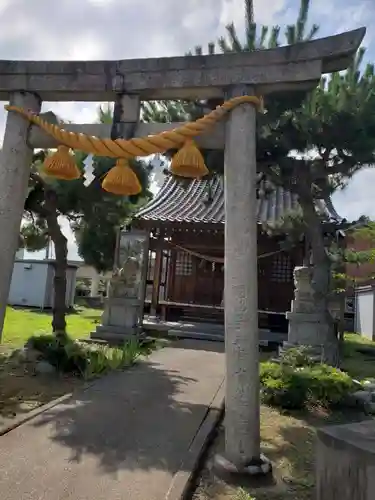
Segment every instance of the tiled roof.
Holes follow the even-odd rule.
[[[136,215],[136,219],[141,221],[179,223],[194,223],[223,224],[225,220],[224,197],[223,180],[220,176],[207,180],[193,180],[186,187],[172,177],[168,177],[157,195]],[[298,208],[297,196],[285,190],[281,187],[277,187],[269,194],[260,198],[257,204],[257,214],[258,222],[271,224],[287,213]],[[337,219],[338,217],[332,205],[319,202],[319,209],[330,219]],[[207,199],[209,190],[208,183],[210,184],[211,198],[208,203]]]

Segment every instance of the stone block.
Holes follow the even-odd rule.
[[[103,315],[103,324],[116,327],[122,327],[126,329],[131,328],[138,324],[139,316],[139,310],[141,306],[140,302],[135,300],[117,299],[109,299],[105,307],[105,312]]]
[[[140,338],[142,331],[140,327],[135,327],[130,329],[126,329],[122,327],[111,327],[107,325],[100,325],[90,334],[90,338],[95,341],[100,340],[119,345],[121,345],[128,340],[132,338]]]
[[[48,375],[51,374],[56,373],[56,368],[49,363],[49,362],[43,360],[41,361],[40,361],[36,364],[35,369],[36,373],[44,375]]]
[[[288,340],[289,344],[294,344],[314,346],[319,346],[323,343],[321,341],[325,336],[324,329],[329,328],[321,314],[315,313],[289,312],[286,316],[289,321]]]
[[[105,302],[105,308],[102,316],[101,323],[96,329],[96,331],[91,333],[91,338],[112,341],[122,342],[132,337],[140,335],[140,313],[142,305],[140,300],[131,298],[108,298]]]
[[[317,451],[316,456],[317,500],[373,500],[375,496],[375,423],[372,419],[361,422],[347,425],[331,426],[319,429],[317,435]]]
[[[356,402],[370,403],[372,400],[372,393],[369,391],[364,390],[360,390],[355,392],[351,395],[358,401]]]

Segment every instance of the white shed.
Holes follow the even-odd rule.
[[[43,309],[53,307],[53,301],[54,289],[53,285],[54,271],[54,260],[15,260],[8,300],[8,304],[16,306],[35,307]],[[66,305],[68,308],[74,305],[77,266],[69,264],[67,271],[67,280]]]
[[[371,340],[375,340],[375,285],[358,286],[355,290],[355,332]]]

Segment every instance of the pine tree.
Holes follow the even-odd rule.
[[[94,178],[87,187],[83,175],[77,180],[66,182],[50,178],[43,174],[42,164],[48,152],[42,151],[35,154],[29,181],[29,193],[24,206],[24,223],[21,229],[20,244],[29,250],[33,251],[45,248],[50,238],[54,244],[55,251],[54,302],[52,328],[56,334],[66,334],[66,323],[65,319],[66,273],[68,262],[67,240],[61,230],[59,218],[63,216],[69,221],[76,235],[79,253],[86,263],[96,268],[99,272],[111,269],[113,264],[116,235],[119,228],[150,195],[149,188],[149,171],[144,163],[136,162],[132,165],[140,180],[143,189],[139,195],[132,197],[121,197],[108,193],[101,188],[101,179],[114,165],[114,160],[109,158],[94,158]],[[112,120],[111,109],[99,109],[99,121],[104,122]],[[76,162],[84,175],[84,161],[87,155],[76,151]]]
[[[351,67],[347,71],[322,78],[319,86],[307,96],[305,92],[298,92],[266,96],[267,115],[258,116],[257,131],[257,155],[258,171],[275,185],[280,185],[298,195],[306,230],[306,236],[311,248],[313,264],[313,283],[317,309],[323,313],[330,328],[326,338],[322,338],[327,362],[337,363],[338,347],[335,337],[332,318],[329,312],[329,302],[332,295],[331,272],[331,261],[328,249],[331,244],[324,229],[322,217],[316,207],[323,200],[330,205],[333,191],[342,186],[360,169],[374,163],[375,135],[375,115],[373,111],[375,104],[375,90],[374,67],[369,63],[361,73],[365,51],[362,47]],[[280,26],[261,27],[260,33],[255,22],[251,0],[247,0],[245,6],[247,24],[244,44],[240,41],[233,22],[226,27],[226,35],[218,40],[217,45],[221,52],[253,51],[280,46]],[[301,0],[300,9],[296,23],[287,26],[284,33],[284,45],[309,40],[315,37],[319,29],[317,24],[308,29],[309,0]],[[205,151],[205,157],[208,169],[221,174],[224,168],[223,153],[216,151]],[[217,101],[204,103],[209,109],[221,103]],[[208,49],[209,53],[215,53],[216,44],[210,43]],[[195,54],[203,54],[202,47],[196,47]],[[198,103],[197,109],[202,109],[202,103]]]

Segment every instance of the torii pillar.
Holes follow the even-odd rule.
[[[225,193],[225,339],[226,365],[226,456],[233,463],[238,462],[238,457],[243,456],[246,463],[254,457],[259,456],[260,444],[259,432],[252,431],[259,428],[259,367],[258,352],[259,348],[258,325],[257,221],[256,173],[256,108],[250,104],[244,104],[233,110],[226,124],[225,162],[224,169]],[[242,95],[252,95],[255,91],[246,85],[232,88],[228,97],[236,97]]]
[[[214,471],[225,478],[235,475],[244,475],[256,476],[268,474],[272,469],[271,463],[260,452],[260,402],[258,302],[257,235],[256,209],[257,205],[256,186],[257,173],[256,154],[256,110],[251,104],[245,104],[233,110],[228,118],[225,133],[225,163],[224,168],[225,190],[225,342],[226,364],[225,421],[225,456],[217,455],[214,460]],[[228,98],[244,95],[261,94],[259,87],[237,85],[230,88],[227,94]],[[267,89],[271,93],[279,88],[277,83],[282,78],[283,66],[275,66],[269,68],[276,82]],[[301,87],[308,80],[303,61],[295,65],[296,74],[300,74]],[[321,74],[324,72],[324,57],[319,62]],[[358,48],[361,39],[351,44]],[[297,49],[297,45],[290,47],[291,54]],[[324,40],[318,40],[321,44],[324,48]]]
[[[27,143],[29,124],[20,116],[12,113],[7,116],[3,145],[0,155],[0,271],[0,342],[1,340],[7,302],[16,252],[18,248],[19,236],[25,199],[27,195],[29,176],[29,171],[32,160],[33,149]],[[26,108],[38,114],[41,107],[41,101],[37,94],[30,92],[13,92],[10,96],[10,104]]]
[[[220,99],[246,92],[261,95],[282,91],[311,90],[317,85],[322,74],[346,69],[350,65],[365,34],[365,27],[350,32],[326,38],[268,50],[232,54],[116,61],[77,61],[71,62],[0,61],[0,100],[8,100],[16,89],[24,89],[30,95],[36,94],[46,101],[115,101],[118,94],[140,94],[144,100],[171,99]],[[269,463],[260,456],[258,344],[257,303],[256,214],[256,127],[255,110],[250,104],[245,104],[231,112],[225,128],[225,191],[226,213],[225,258],[226,400],[226,454],[216,459],[216,470],[230,474],[262,474],[270,471]],[[31,151],[27,143],[27,123],[17,116],[10,116],[8,120],[1,161],[0,180],[0,261],[3,273],[0,277],[0,326],[2,326],[18,232],[26,190]],[[178,124],[164,124],[155,131],[155,124],[149,124],[149,134],[173,128]],[[39,103],[31,98],[30,102],[18,101],[19,105],[38,111]],[[32,133],[29,141],[33,147],[53,147],[53,141],[32,142]],[[96,126],[96,135],[108,137],[108,129],[103,135],[104,126]],[[135,127],[134,136],[144,135],[145,127]],[[88,133],[92,126],[82,126],[80,131]]]

